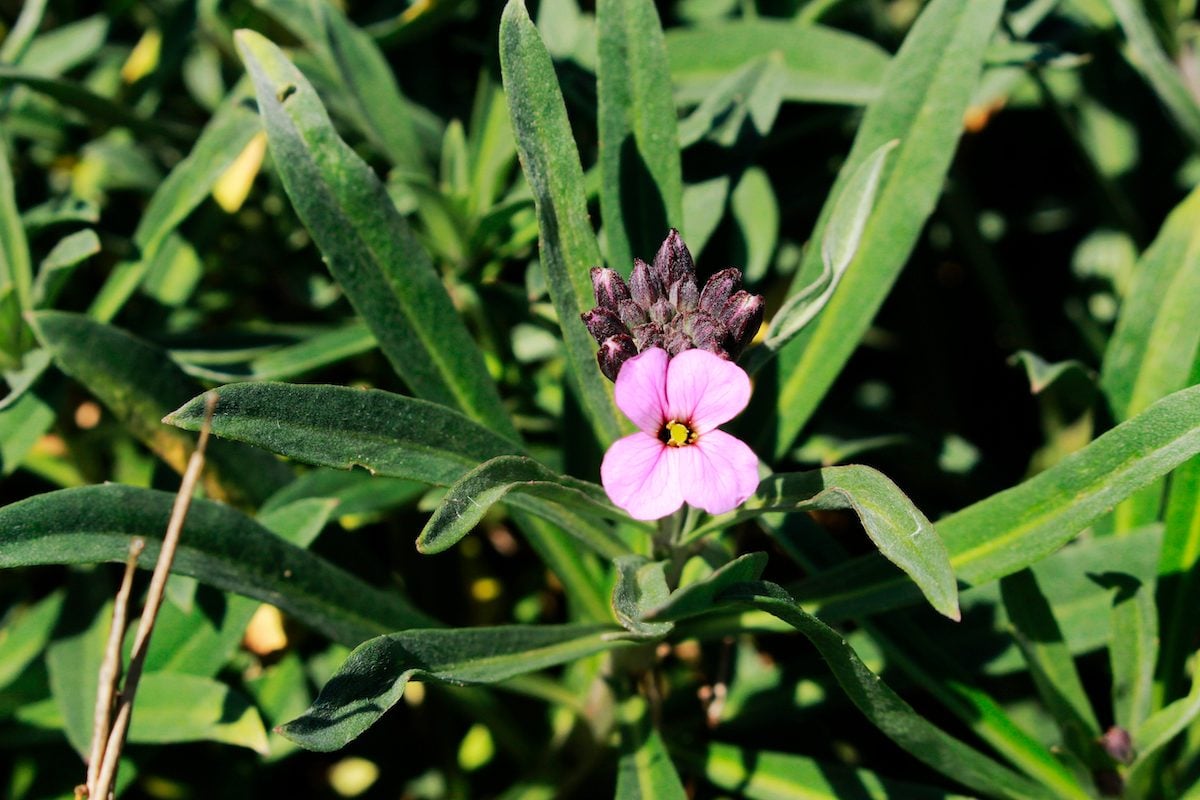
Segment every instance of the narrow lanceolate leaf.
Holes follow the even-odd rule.
[[[1067,744],[1081,758],[1086,759],[1088,747],[1100,733],[1099,724],[1053,613],[1031,570],[1026,569],[1001,579],[1000,586],[1005,608],[1012,625],[1012,631],[1024,656],[1038,693],[1058,724]]]
[[[880,96],[867,110],[850,153],[817,223],[812,240],[821,241],[835,204],[844,187],[861,164],[889,140],[901,140],[880,185],[876,207],[842,283],[816,321],[781,352],[779,386],[772,425],[773,441],[763,443],[778,456],[786,451],[848,359],[898,275],[936,203],[962,129],[962,120],[976,83],[987,47],[1004,4],[1001,0],[936,0],[926,5],[888,69]],[[809,283],[823,269],[818,248],[812,246],[792,286],[793,293]]]
[[[0,352],[0,365],[7,369],[18,365],[28,335],[20,315],[31,307],[32,265],[25,232],[16,203],[15,188],[11,171],[7,144],[0,141]]]
[[[305,624],[344,644],[355,644],[387,630],[430,625],[432,619],[408,605],[398,594],[378,590],[326,561],[288,543],[239,512],[223,504],[197,499],[191,506],[175,562],[175,571],[216,587],[276,605]],[[146,568],[154,565],[174,500],[174,494],[113,484],[48,492],[0,509],[0,569],[47,564],[77,564],[126,561],[131,538],[142,537],[147,544],[139,563]]]
[[[905,571],[935,609],[951,619],[959,619],[955,573],[942,540],[929,521],[891,480],[874,469],[862,466],[829,467],[811,472],[774,475],[764,479],[755,494],[737,511],[717,518],[693,533],[694,538],[738,521],[774,512],[825,509],[851,509],[855,511],[868,535],[886,558]]]
[[[803,290],[793,294],[777,314],[764,344],[769,351],[778,350],[792,340],[823,309],[835,292],[859,248],[866,225],[873,208],[888,154],[900,144],[896,139],[884,144],[864,160],[846,182],[834,205],[822,238],[821,253],[823,268],[819,278]]]
[[[1051,554],[1120,501],[1200,451],[1200,385],[1175,392],[1032,479],[939,520],[937,528],[950,555],[950,563],[958,579],[977,587],[1029,566]],[[917,599],[912,585],[891,575],[879,559],[863,557],[826,572],[795,589],[804,603],[820,606],[823,615],[858,615],[894,608]]]
[[[1116,17],[1127,40],[1127,58],[1151,86],[1175,123],[1196,148],[1200,148],[1200,107],[1189,90],[1180,71],[1164,51],[1145,12],[1145,5],[1135,0],[1108,0],[1108,4]]]
[[[628,516],[611,504],[600,486],[557,473],[529,458],[522,456],[499,456],[483,463],[463,476],[451,487],[417,539],[417,549],[424,553],[442,552],[455,544],[471,531],[492,505],[503,500],[511,494],[519,502],[519,495],[528,495],[590,515],[625,520]],[[581,542],[603,556],[610,558],[627,553],[628,549],[614,533],[597,539],[589,530],[567,531],[579,537]]]
[[[360,466],[376,474],[449,486],[479,462],[500,454],[517,452],[517,446],[445,406],[378,390],[362,390],[336,386],[275,383],[238,383],[217,388],[218,403],[213,416],[213,434],[242,442],[306,463],[342,469]],[[204,416],[204,395],[196,397],[166,417],[165,422],[189,430],[199,430]]]
[[[767,554],[760,552],[744,555],[722,566],[704,578],[679,588],[664,601],[648,606],[644,615],[646,619],[657,621],[676,621],[705,613],[717,605],[721,593],[737,584],[756,581],[761,577],[767,562]]]
[[[1122,421],[1139,413],[1156,400],[1187,385],[1200,343],[1200,327],[1194,323],[1200,312],[1200,189],[1196,189],[1170,214],[1152,245],[1139,260],[1132,284],[1122,304],[1116,326],[1105,353],[1100,382],[1114,417]],[[1129,530],[1157,518],[1162,500],[1162,486],[1155,486],[1118,507],[1116,521],[1120,530]]]
[[[358,646],[323,688],[313,705],[301,716],[283,725],[279,732],[311,751],[337,750],[364,732],[401,698],[408,681],[415,679],[461,684],[492,683],[567,662],[622,645],[606,636],[613,628],[591,625],[547,625],[435,630],[409,630],[377,637]]]
[[[213,186],[243,151],[262,125],[250,102],[251,94],[248,82],[242,81],[231,90],[200,134],[187,157],[177,164],[154,192],[132,238],[140,251],[138,259],[118,265],[95,298],[89,310],[89,315],[101,321],[111,320],[141,283],[162,243],[209,194]]]
[[[1173,473],[1165,520],[1165,527],[1158,568],[1161,595],[1162,625],[1161,649],[1158,657],[1152,707],[1157,710],[1179,694],[1186,678],[1186,662],[1193,649],[1195,618],[1195,609],[1200,606],[1200,572],[1196,567],[1200,560],[1200,504],[1195,501],[1200,495],[1200,457],[1193,457]]]
[[[877,98],[888,62],[887,52],[867,39],[822,26],[800,26],[784,20],[759,18],[728,21],[691,28],[673,28],[666,34],[666,43],[677,99],[682,103],[695,103],[707,96],[716,84],[751,61],[771,53],[778,53],[787,70],[784,97],[792,101],[863,105]]]
[[[388,360],[418,396],[453,407],[506,435],[517,436],[477,348],[453,306],[435,268],[397,210],[374,172],[337,134],[313,87],[273,43],[251,31],[238,31],[236,44],[253,82],[275,164],[294,207],[324,255],[330,270],[375,336]]]
[[[949,735],[921,716],[876,675],[869,670],[840,634],[803,610],[780,587],[770,584],[746,585],[729,597],[749,604],[779,618],[798,630],[817,648],[844,692],[866,717],[896,744],[935,770],[989,797],[1024,798],[1053,798],[1049,790],[1010,770]]]
[[[944,789],[882,778],[866,770],[849,768],[839,764],[819,762],[813,759],[788,753],[746,749],[722,743],[712,743],[703,752],[694,754],[684,751],[679,758],[681,765],[694,766],[714,786],[752,800],[843,800],[848,797],[863,800],[890,800],[896,798],[911,800],[967,800],[964,796],[948,794]]]
[[[1153,776],[1141,774],[1157,762],[1158,751],[1186,729],[1200,716],[1200,681],[1195,681],[1192,689],[1187,696],[1168,705],[1151,716],[1133,732],[1133,742],[1138,755],[1130,779],[1130,783],[1140,782]]]
[[[682,227],[682,178],[676,128],[676,116],[661,24],[653,0],[600,0],[596,10],[599,38],[597,76],[600,164],[602,176],[600,202],[610,264],[621,270],[629,269],[635,256],[649,260],[671,227]]]
[[[1152,712],[1153,681],[1159,650],[1158,614],[1155,602],[1155,581],[1143,581],[1122,571],[1124,565],[1117,565],[1119,570],[1095,577],[1114,589],[1111,623],[1112,631],[1109,646],[1110,669],[1112,676],[1112,697],[1114,722],[1126,731],[1136,730]]]
[[[635,634],[649,638],[660,637],[669,633],[673,626],[670,622],[645,622],[644,618],[648,610],[665,603],[670,593],[666,576],[667,561],[653,561],[642,555],[627,555],[614,560],[617,575],[612,594],[612,605],[614,614],[623,627]]]
[[[621,753],[618,765],[617,782],[615,800],[685,800],[688,796],[662,739],[652,722],[651,715],[643,698],[636,696],[624,701],[618,710],[621,735]]]
[[[364,131],[395,165],[416,175],[429,174],[430,168],[423,156],[413,121],[410,104],[400,91],[391,68],[375,41],[366,33],[351,23],[337,6],[321,3],[318,7],[325,40],[318,43],[319,51],[339,77],[362,124]]]
[[[502,74],[521,164],[534,196],[539,225],[540,256],[566,345],[569,376],[599,442],[606,446],[621,435],[623,427],[608,384],[599,371],[595,358],[596,345],[580,321],[580,314],[594,305],[589,268],[602,265],[598,247],[587,211],[583,173],[552,61],[521,0],[508,0],[500,25],[500,55]]]
[[[170,360],[165,351],[126,332],[78,314],[42,310],[33,316],[36,330],[51,353],[57,366],[88,389],[138,438],[170,466],[182,474],[196,438],[161,424],[162,416],[200,391],[201,387]],[[255,504],[265,499],[290,479],[289,470],[269,455],[229,443],[214,442],[208,450],[204,484],[210,497]]]

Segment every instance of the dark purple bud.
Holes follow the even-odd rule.
[[[719,319],[728,332],[729,338],[727,347],[730,358],[735,360],[753,339],[762,323],[765,307],[764,298],[760,295],[752,295],[744,291],[738,291],[729,299]]]
[[[618,307],[618,315],[622,323],[631,330],[635,327],[649,322],[649,316],[646,310],[636,304],[632,299],[622,300]]]
[[[731,267],[720,271],[711,276],[704,286],[699,298],[699,309],[708,313],[719,316],[729,300],[741,287],[741,271]]]
[[[647,323],[632,330],[632,335],[638,351],[641,352],[653,347],[661,347],[664,340],[664,331],[662,326],[652,323]]]
[[[680,312],[694,311],[698,307],[699,292],[693,279],[687,278],[682,278],[671,284],[668,294],[671,304]]]
[[[600,348],[597,354],[597,360],[601,371],[606,377],[615,382],[621,367],[625,361],[637,354],[637,349],[631,336],[627,334],[617,334],[600,343]]]
[[[588,330],[598,343],[602,343],[605,339],[620,334],[629,335],[629,329],[622,323],[617,314],[604,307],[598,307],[582,314],[581,317]]]
[[[664,325],[674,318],[675,314],[675,309],[666,297],[658,297],[651,306],[649,310],[649,315],[651,322]]]
[[[629,288],[621,277],[615,270],[596,267],[590,270],[595,298],[598,306],[615,312],[623,300],[629,300],[631,296]]]
[[[664,286],[669,286],[680,280],[690,278],[694,283],[695,277],[695,269],[693,260],[689,250],[676,229],[672,228],[655,256],[653,264],[653,271]]]
[[[1134,759],[1134,749],[1130,734],[1123,728],[1116,726],[1111,726],[1100,738],[1101,746],[1109,756],[1119,763],[1129,765]]]
[[[686,313],[680,322],[680,327],[689,336],[695,348],[704,350],[728,358],[725,348],[725,341],[728,337],[728,333],[723,325],[710,314],[699,312]]]
[[[663,339],[663,347],[667,352],[669,356],[673,357],[684,351],[694,347],[692,339],[685,333],[681,330],[673,327],[666,332]]]
[[[630,281],[632,299],[644,309],[649,310],[655,301],[665,295],[665,287],[653,272],[650,266],[640,259],[635,259]]]

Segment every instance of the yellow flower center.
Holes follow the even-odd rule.
[[[698,437],[696,433],[690,429],[687,425],[675,420],[670,420],[664,426],[660,432],[659,439],[670,447],[678,447],[694,443]]]

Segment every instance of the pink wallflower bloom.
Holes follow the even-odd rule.
[[[749,401],[751,388],[747,373],[733,363],[705,350],[688,349],[671,358],[662,348],[651,348],[624,362],[615,383],[616,404],[641,430],[615,442],[606,452],[601,468],[602,483],[611,501],[636,519],[649,520],[665,517],[680,508],[684,502],[716,515],[731,510],[746,500],[758,487],[757,457],[744,442],[716,428],[741,412]]]

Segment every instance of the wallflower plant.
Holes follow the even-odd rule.
[[[1045,415],[1030,478],[956,427],[963,398],[909,351],[954,316],[926,296],[977,281],[1013,338],[1037,338],[1010,301],[1003,254],[1033,208],[1064,199],[1012,180],[1021,210],[1001,233],[983,228],[968,190],[996,146],[982,134],[951,174],[958,140],[1004,106],[1068,86],[1081,131],[1119,130],[1114,103],[1072,72],[1117,59],[1116,35],[1182,135],[1158,157],[1184,177],[1181,141],[1200,142],[1194,104],[1161,43],[1176,15],[1146,20],[1138,3],[1111,2],[1113,20],[1077,4],[1025,3],[1002,23],[1003,0],[931,0],[880,45],[827,24],[853,4],[802,3],[791,21],[712,4],[666,3],[678,25],[665,32],[651,0],[597,0],[594,12],[543,0],[536,26],[522,0],[508,0],[498,29],[499,78],[490,74],[491,54],[445,57],[448,87],[479,81],[469,120],[450,118],[467,105],[420,86],[403,66],[448,51],[436,38],[495,24],[483,10],[422,7],[361,29],[335,4],[260,1],[250,17],[214,7],[180,16],[137,2],[118,26],[96,16],[56,28],[45,3],[28,2],[0,45],[0,360],[9,391],[0,401],[0,462],[10,494],[0,511],[1,600],[0,746],[15,751],[6,785],[21,800],[70,794],[60,765],[82,753],[113,709],[123,605],[145,582],[116,583],[102,561],[150,565],[162,548],[176,485],[208,414],[213,435],[168,582],[155,581],[156,640],[139,640],[128,752],[108,751],[115,794],[190,793],[434,797],[845,797],[1194,798],[1200,790],[1200,683],[1195,670],[1200,424],[1197,311],[1200,193],[1182,200],[1139,258],[1159,196],[1133,212],[1121,200],[1132,161],[1109,175],[1112,141],[1089,170],[1122,233],[1104,228],[1076,256],[1088,292],[1109,277],[1117,311],[1111,334],[1092,296],[1038,304],[1052,331],[1078,323],[1079,359],[1100,359],[1100,373],[1019,353],[1040,399],[1005,400],[1005,417]],[[995,54],[1014,53],[1040,71],[1048,35],[1093,31],[1095,53],[1036,83]],[[888,391],[915,385],[923,423],[905,424]],[[292,43],[287,52],[254,29],[227,34],[242,16]],[[914,273],[866,336],[906,264]],[[153,18],[136,48],[120,37]]]

